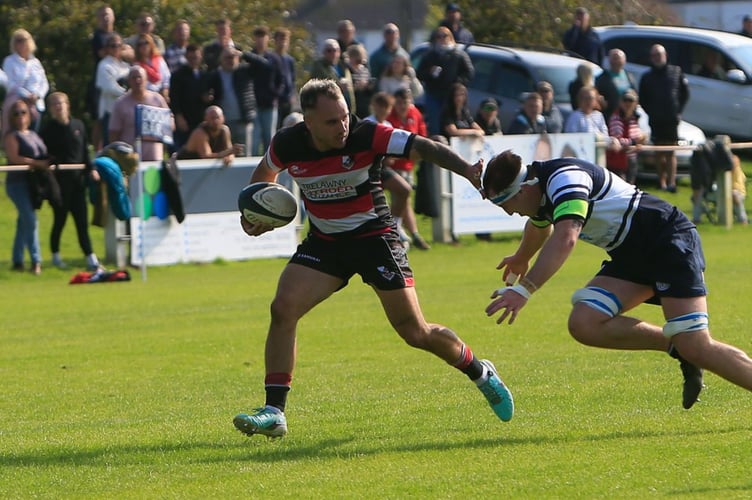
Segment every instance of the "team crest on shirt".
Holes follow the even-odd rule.
[[[346,170],[350,170],[354,165],[355,161],[354,160],[351,156],[343,156],[342,159],[342,165]]]
[[[668,290],[670,286],[670,284],[662,282],[656,282],[656,288],[657,290],[662,292]]]
[[[288,171],[293,175],[298,175],[303,173],[305,171],[300,166],[296,165],[293,165],[288,168]]]

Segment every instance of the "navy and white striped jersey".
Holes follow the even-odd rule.
[[[609,251],[619,247],[630,235],[648,228],[652,231],[670,220],[679,229],[694,226],[684,217],[675,218],[676,208],[660,199],[643,192],[599,165],[578,158],[559,158],[532,164],[544,195],[538,214],[531,221],[539,226],[565,219],[580,219],[584,224],[579,239]]]

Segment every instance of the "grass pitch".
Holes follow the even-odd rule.
[[[534,296],[514,325],[499,326],[482,312],[492,290],[500,285],[496,263],[516,248],[515,236],[487,243],[464,237],[461,246],[434,245],[430,252],[410,252],[420,297],[427,319],[452,326],[479,356],[493,360],[516,397],[517,412],[510,424],[498,422],[480,393],[465,376],[430,355],[407,347],[390,328],[374,294],[357,279],[303,319],[299,329],[299,359],[288,407],[289,435],[282,440],[248,439],[233,429],[232,416],[263,404],[263,348],[270,302],[284,259],[150,268],[147,283],[134,270],[132,283],[70,286],[66,283],[75,270],[61,271],[47,267],[41,277],[7,271],[14,208],[3,194],[0,203],[0,232],[6,254],[0,253],[0,286],[5,292],[0,312],[0,490],[2,498],[232,498],[251,496],[270,498],[640,498],[651,496],[710,498],[747,498],[752,495],[750,394],[708,373],[701,402],[688,412],[681,408],[681,377],[677,362],[664,354],[606,351],[580,346],[565,331],[570,295],[596,272],[604,253],[581,244],[560,273]],[[747,302],[752,293],[752,229],[736,226],[730,231],[705,225],[701,228],[707,260],[711,328],[715,337],[751,351]],[[64,255],[81,267],[71,222],[64,234]],[[660,309],[643,305],[635,313],[661,324]],[[41,238],[46,252],[49,219],[46,206],[42,211]],[[672,199],[687,209],[688,186]],[[92,239],[101,244],[101,231],[92,228]]]

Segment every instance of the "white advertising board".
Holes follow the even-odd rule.
[[[451,146],[460,156],[473,163],[483,158],[484,166],[495,154],[510,149],[520,155],[525,165],[537,160],[546,160],[556,157],[576,157],[596,162],[594,135],[589,133],[572,134],[524,135],[488,136],[481,138],[452,138]],[[500,208],[483,199],[474,187],[462,176],[452,173],[451,179],[452,201],[452,229],[455,234],[472,234],[476,233],[522,231],[526,219],[516,215],[509,216]]]

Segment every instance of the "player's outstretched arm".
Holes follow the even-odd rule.
[[[463,176],[469,180],[478,190],[481,187],[482,159],[474,164],[470,164],[449,147],[439,142],[420,136],[415,135],[410,155],[410,159],[414,161],[425,160]]]
[[[536,261],[527,274],[518,285],[504,287],[494,291],[491,297],[492,301],[486,308],[486,315],[492,316],[498,312],[502,312],[496,323],[500,324],[509,318],[509,325],[513,323],[521,309],[526,305],[532,294],[558,271],[572,252],[579,236],[582,226],[582,221],[578,219],[567,219],[555,223],[553,231],[543,245]]]
[[[525,226],[520,244],[516,252],[512,255],[506,257],[497,265],[497,269],[504,271],[502,277],[505,283],[514,283],[517,277],[524,277],[527,273],[530,261],[533,257],[541,248],[552,232],[553,226],[538,227],[528,220]]]

